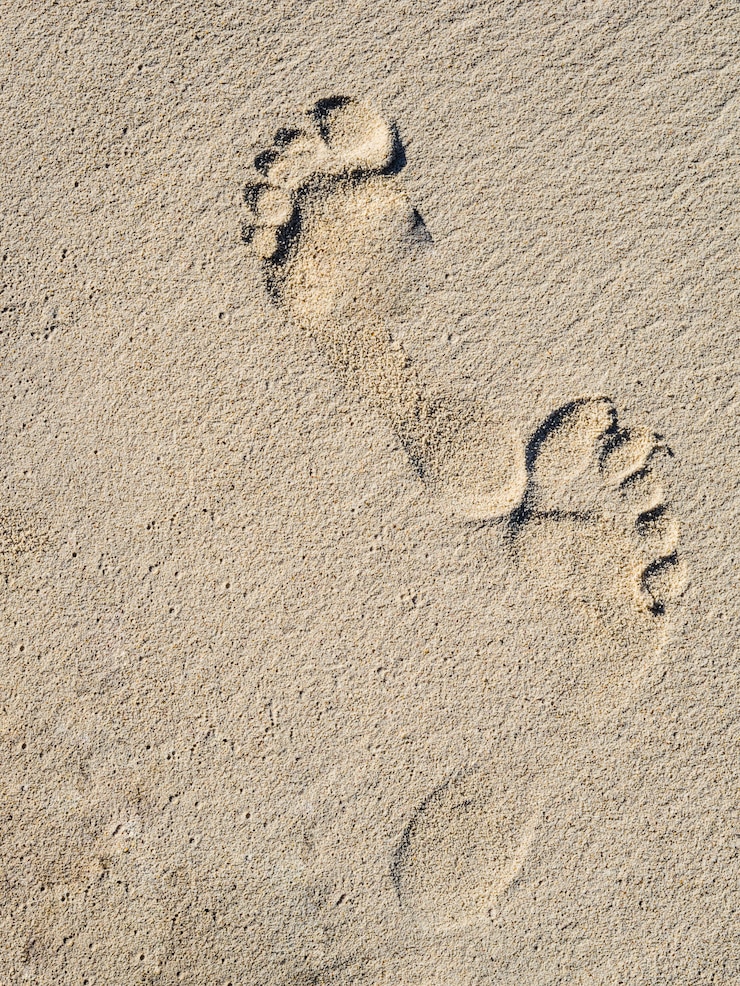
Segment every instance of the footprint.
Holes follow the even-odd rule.
[[[526,792],[526,782],[508,786],[477,769],[454,776],[434,791],[414,812],[395,851],[391,867],[391,875],[401,908],[409,912],[422,927],[436,933],[455,932],[471,926],[486,926],[497,917],[499,900],[520,874],[535,836],[540,813],[532,807]]]
[[[526,449],[527,485],[521,506],[511,515],[510,528],[515,557],[535,597],[538,610],[546,610],[545,626],[560,628],[567,638],[560,648],[567,665],[559,664],[555,670],[580,703],[586,695],[612,701],[640,678],[658,652],[668,612],[687,586],[686,568],[678,553],[679,527],[667,503],[658,477],[659,465],[673,454],[660,437],[645,429],[621,427],[611,401],[600,398],[574,401],[552,414],[536,432]]]
[[[243,225],[243,238],[260,261],[270,295],[314,340],[339,374],[388,420],[414,469],[431,494],[441,500],[452,514],[471,519],[502,516],[521,502],[526,479],[522,445],[496,413],[483,401],[457,399],[424,379],[392,334],[393,322],[408,309],[419,275],[414,271],[431,246],[431,238],[418,212],[411,205],[396,175],[405,160],[396,131],[373,109],[345,97],[318,101],[307,113],[300,127],[278,130],[270,146],[254,157],[255,176],[243,192],[248,215]]]

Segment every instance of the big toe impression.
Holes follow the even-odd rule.
[[[393,131],[385,119],[366,104],[346,98],[337,98],[332,100],[319,101],[313,111],[315,122],[325,143],[341,164],[344,170],[381,171],[392,163],[395,143]]]
[[[595,465],[605,435],[614,425],[616,414],[613,404],[606,398],[577,400],[555,411],[536,431],[527,448],[527,463],[530,476],[527,507],[542,513],[568,509],[575,493],[575,481]]]

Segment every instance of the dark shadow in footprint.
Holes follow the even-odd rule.
[[[396,175],[400,173],[407,164],[407,159],[405,149],[395,124],[391,124],[391,131],[393,143],[390,162],[385,168],[383,173],[387,175]]]
[[[525,448],[525,465],[529,474],[531,474],[542,447],[555,432],[562,428],[566,421],[580,408],[590,403],[592,398],[575,400],[567,403],[554,411],[537,427]],[[616,420],[616,412],[611,411],[612,423],[610,428],[614,428]]]

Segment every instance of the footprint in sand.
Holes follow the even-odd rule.
[[[277,131],[271,146],[255,157],[255,176],[243,193],[248,210],[242,235],[261,262],[270,294],[313,338],[331,363],[389,422],[430,494],[447,506],[452,516],[504,525],[515,565],[544,635],[529,642],[533,679],[539,688],[550,675],[552,705],[593,725],[601,710],[624,698],[659,651],[668,612],[686,584],[685,573],[677,552],[678,530],[656,475],[660,461],[671,454],[664,442],[648,429],[623,427],[608,398],[581,398],[553,412],[526,444],[518,440],[485,402],[460,400],[424,380],[392,336],[393,318],[403,311],[403,278],[429,247],[431,239],[396,178],[404,157],[393,128],[373,110],[348,98],[316,102],[299,127]],[[398,897],[433,927],[444,928],[477,921],[519,871],[537,826],[533,801],[524,813],[476,774],[453,780],[435,792],[417,809],[394,855],[392,874]]]
[[[403,155],[392,127],[371,109],[346,98],[318,101],[299,128],[278,130],[271,146],[255,157],[255,178],[245,187],[244,198],[249,214],[243,225],[243,238],[260,259],[271,295],[314,339],[337,371],[359,390],[369,404],[386,417],[430,493],[444,500],[454,514],[470,518],[501,516],[521,502],[526,478],[522,445],[485,401],[466,401],[440,391],[422,379],[403,348],[392,341],[393,320],[403,309],[410,270],[430,245],[430,236],[395,176]]]
[[[392,857],[391,876],[400,907],[411,912],[422,926],[437,933],[457,932],[472,925],[485,925],[496,918],[499,897],[519,875],[536,832],[540,813],[528,806],[530,798],[522,797],[521,785],[513,783],[513,778],[492,778],[479,768],[455,775],[437,788],[414,810]]]

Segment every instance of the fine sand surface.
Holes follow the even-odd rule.
[[[0,986],[430,986],[740,983],[740,715],[737,668],[740,117],[740,12],[736,3],[216,3],[3,2],[1,7],[0,548]]]

